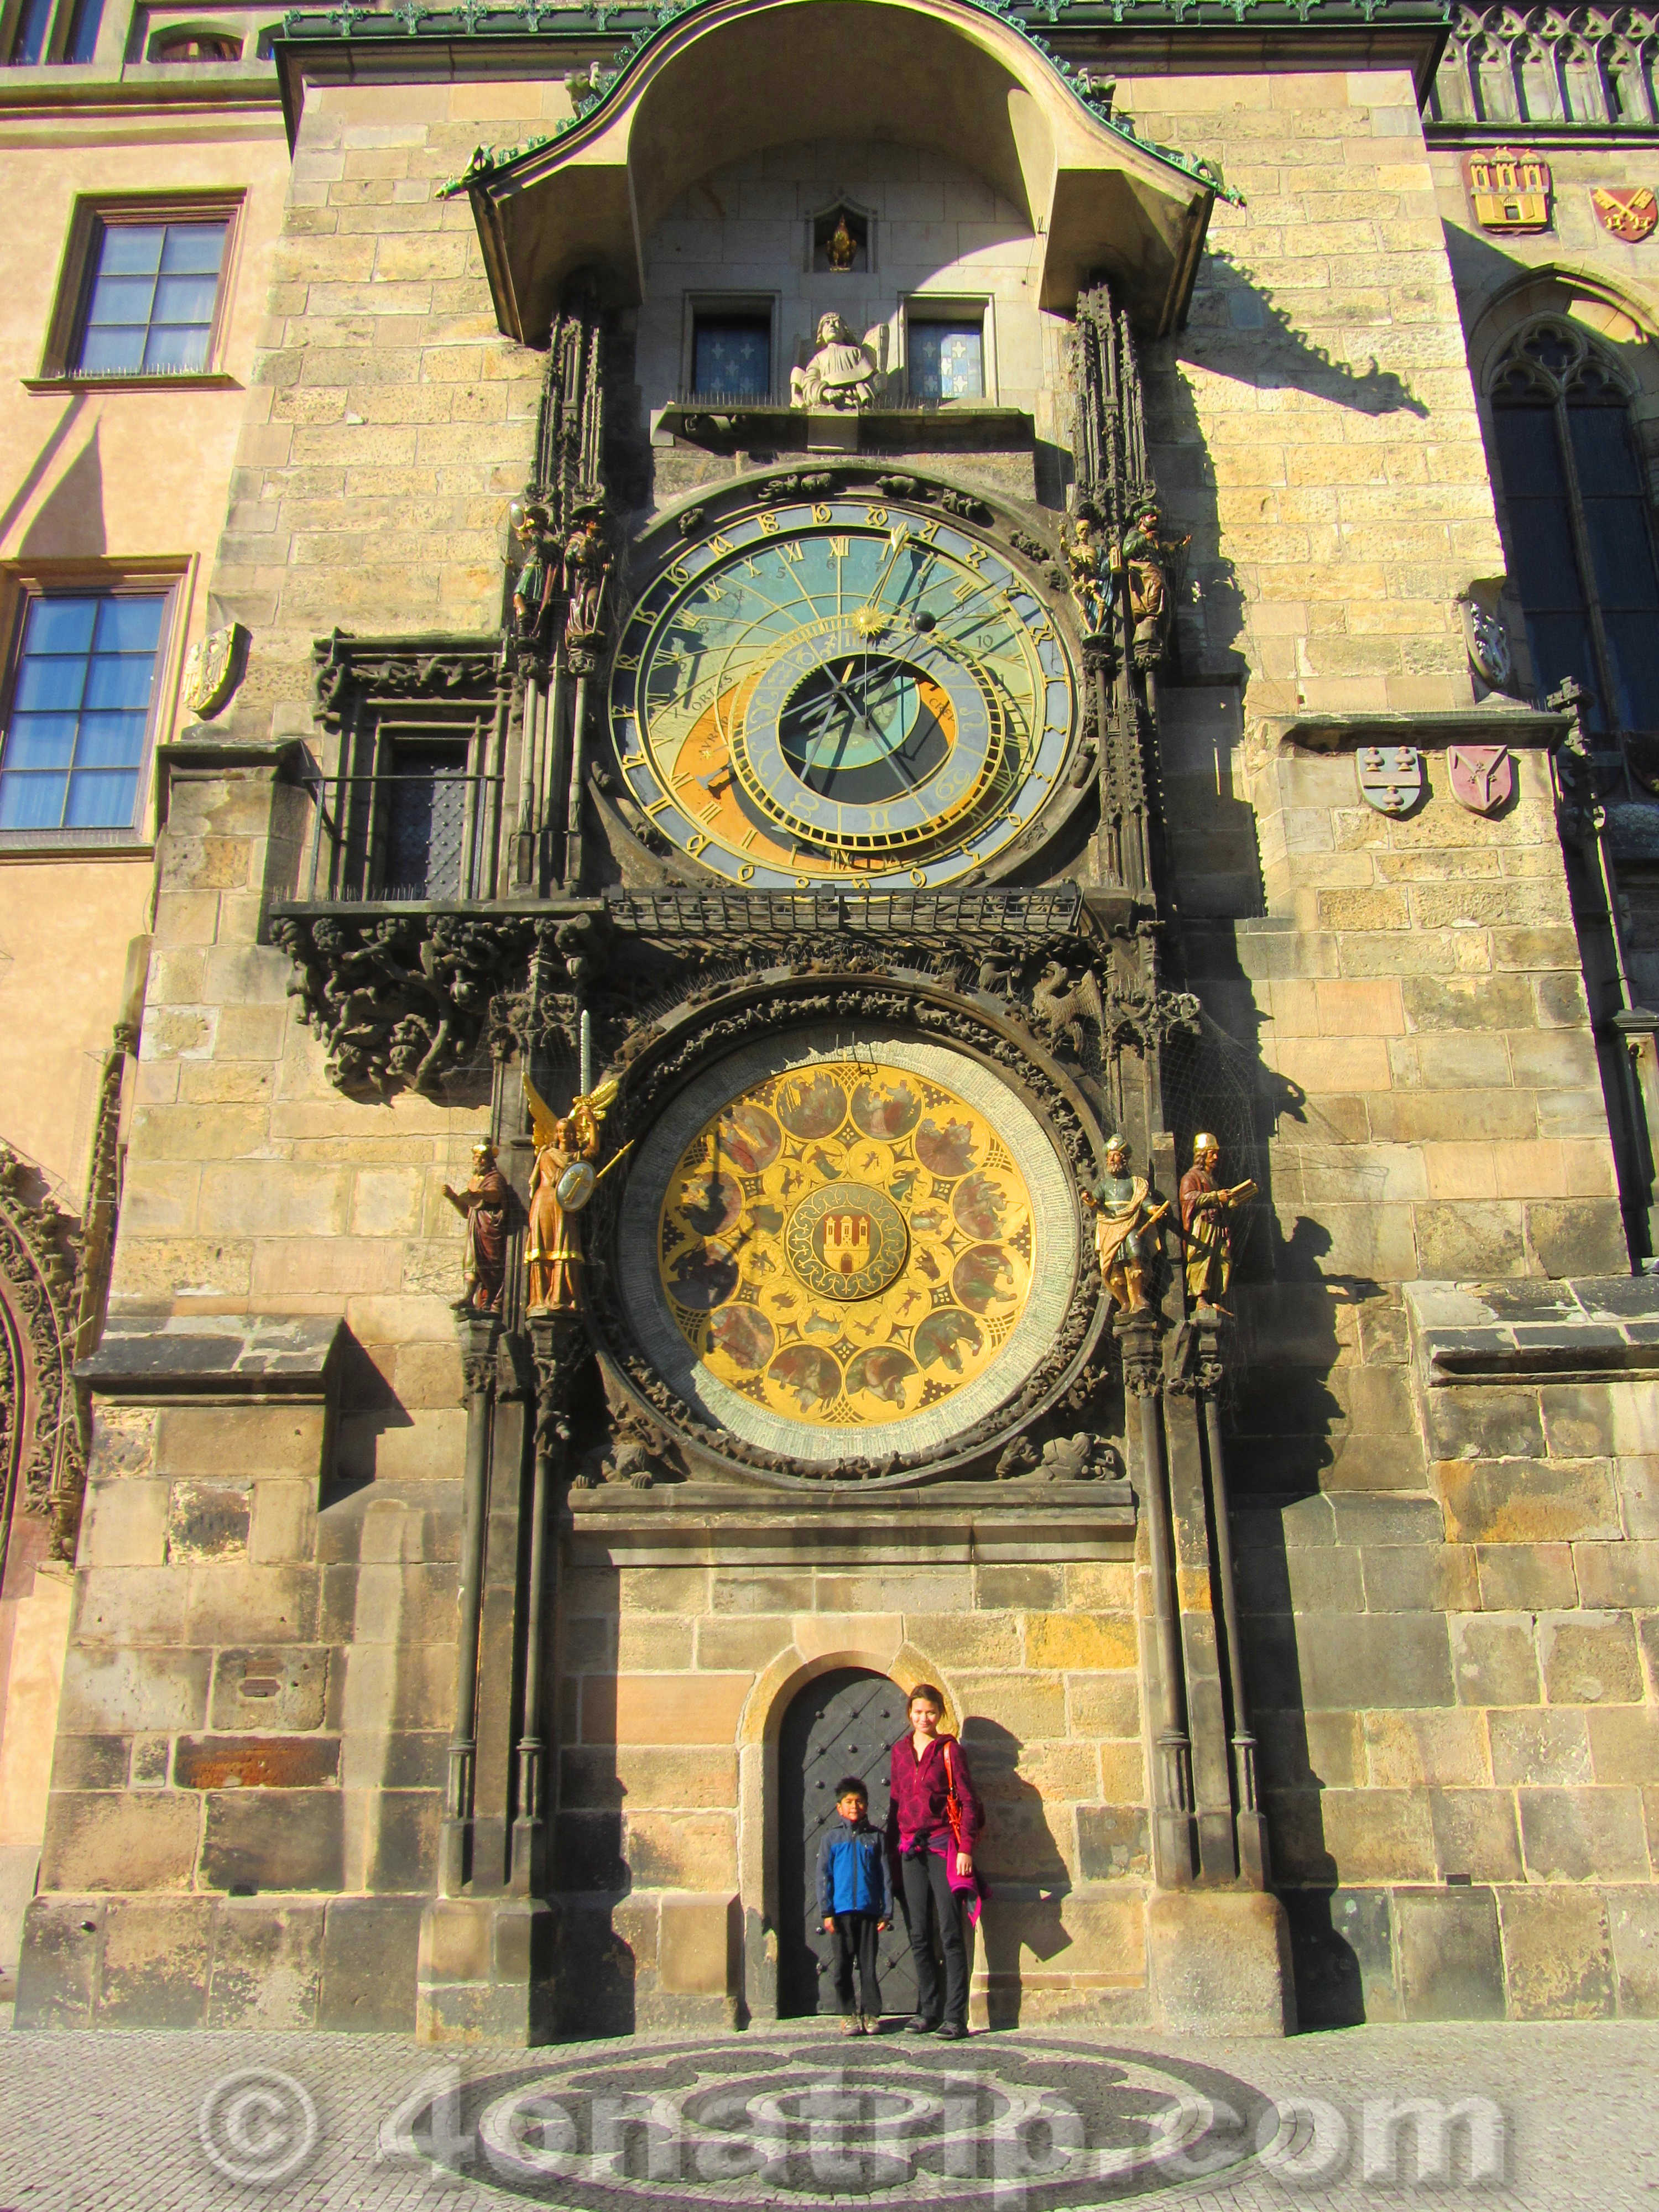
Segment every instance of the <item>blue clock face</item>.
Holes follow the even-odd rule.
[[[637,811],[684,854],[732,882],[763,888],[807,888],[829,879],[896,887],[950,883],[985,867],[1019,837],[1054,790],[1073,741],[1074,688],[1071,663],[1048,611],[1030,582],[994,548],[955,521],[872,495],[756,509],[688,544],[641,595],[619,641],[611,689],[611,723],[623,785]]]

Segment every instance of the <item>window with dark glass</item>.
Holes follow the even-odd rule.
[[[1522,602],[1539,694],[1546,696],[1571,676],[1595,696],[1590,726],[1604,733],[1659,732],[1659,589],[1644,465],[1633,436],[1625,392],[1580,332],[1561,322],[1534,325],[1510,346],[1492,388],[1494,432],[1508,532],[1511,577]]]
[[[100,222],[93,244],[92,270],[75,367],[84,374],[185,374],[207,368],[228,222],[220,220],[141,222]]]
[[[89,64],[94,59],[103,14],[103,0],[76,0],[64,56],[65,62],[75,64]]]
[[[771,326],[769,316],[763,313],[698,312],[695,318],[693,337],[693,395],[701,398],[724,398],[766,401],[771,392]]]
[[[40,595],[27,602],[7,721],[0,749],[0,831],[76,831],[131,828],[137,811],[166,605],[166,594],[87,593]]]
[[[911,398],[926,403],[983,396],[985,392],[983,318],[944,321],[911,319],[908,327],[908,380]]]
[[[25,0],[9,59],[13,66],[37,66],[44,61],[54,0]]]

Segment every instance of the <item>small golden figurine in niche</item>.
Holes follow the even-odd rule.
[[[854,268],[859,251],[859,243],[848,226],[845,210],[837,213],[836,226],[826,244],[825,250],[830,269],[845,273]]]

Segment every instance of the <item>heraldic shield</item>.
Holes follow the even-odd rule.
[[[1421,755],[1411,746],[1363,746],[1358,753],[1358,780],[1362,795],[1372,805],[1386,814],[1399,816],[1409,812],[1423,794],[1424,782]]]
[[[1508,748],[1502,745],[1460,745],[1449,748],[1448,764],[1452,793],[1464,808],[1484,816],[1492,816],[1508,802],[1515,790],[1515,762]]]

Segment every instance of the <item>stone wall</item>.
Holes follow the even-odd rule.
[[[1128,2020],[1148,2017],[1145,1902],[1150,1869],[1134,1565],[1127,1540],[1115,1558],[985,1565],[929,1563],[923,1547],[897,1539],[878,1567],[868,1545],[821,1545],[819,1565],[580,1566],[568,1577],[563,1596],[562,1777],[555,1883],[573,1917],[599,1916],[582,1951],[603,1964],[606,2020],[629,2027],[769,2013],[775,2000],[776,1929],[799,1917],[799,1899],[778,1895],[773,1828],[778,1734],[792,1698],[830,1668],[865,1666],[905,1686],[926,1679],[944,1687],[990,1816],[980,1863],[998,1898],[975,1964],[974,2010],[981,2021],[1070,2016]],[[727,1967],[727,1908],[739,1915],[745,1948],[735,1972]],[[579,1505],[574,1530],[579,1558],[596,1550]],[[661,1953],[664,1929],[683,1929],[671,1962]],[[627,1955],[603,1942],[613,1923]]]

